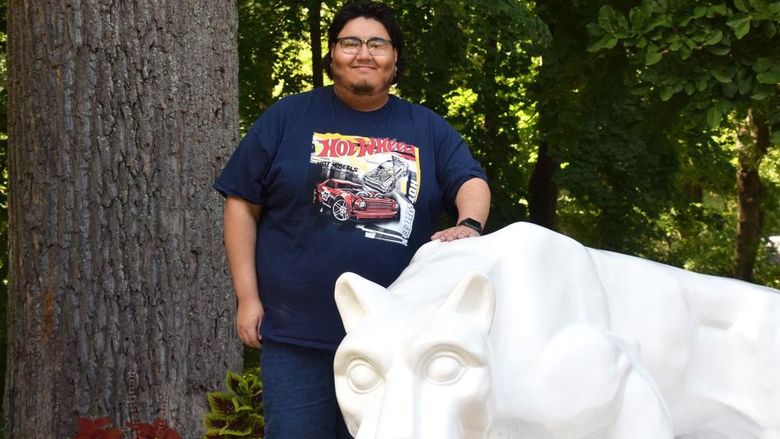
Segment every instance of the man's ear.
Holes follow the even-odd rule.
[[[489,333],[492,325],[495,309],[495,293],[491,281],[483,274],[476,272],[469,272],[462,279],[450,294],[439,309],[454,311],[474,319],[477,324],[485,333]]]
[[[348,272],[343,274],[337,279],[335,287],[335,301],[343,322],[344,328],[348,334],[366,316],[377,313],[387,302],[389,293],[385,288],[362,277],[354,273]]]

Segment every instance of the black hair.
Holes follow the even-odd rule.
[[[332,58],[330,52],[337,42],[338,36],[341,31],[348,22],[354,19],[362,17],[375,20],[381,23],[389,34],[393,47],[397,50],[398,56],[396,63],[396,72],[392,82],[396,84],[405,64],[405,60],[403,55],[404,43],[402,32],[394,17],[393,9],[382,3],[373,1],[357,0],[359,1],[351,0],[344,4],[336,14],[332,22],[328,31],[328,51],[324,58],[323,64],[325,71],[329,78],[333,79],[332,64]]]

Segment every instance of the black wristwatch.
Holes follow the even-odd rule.
[[[470,218],[465,218],[465,219],[459,222],[458,225],[461,226],[461,225],[467,227],[476,231],[477,232],[481,235],[483,234],[483,228],[480,222],[474,219]]]

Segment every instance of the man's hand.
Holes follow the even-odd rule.
[[[476,237],[480,236],[478,232],[471,228],[464,226],[455,226],[437,232],[432,235],[431,240],[438,240],[446,242],[455,240],[460,239],[472,237]]]
[[[257,301],[251,301],[239,302],[236,317],[236,324],[239,337],[245,345],[255,348],[260,348],[262,341],[262,335],[260,334],[259,327],[263,317],[264,311],[261,303],[258,299]]]

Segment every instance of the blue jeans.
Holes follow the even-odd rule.
[[[352,439],[346,427],[336,400],[333,373],[333,364],[334,352],[330,351],[274,342],[265,338],[260,355],[261,377],[263,385],[263,404],[265,423],[265,439]]]

